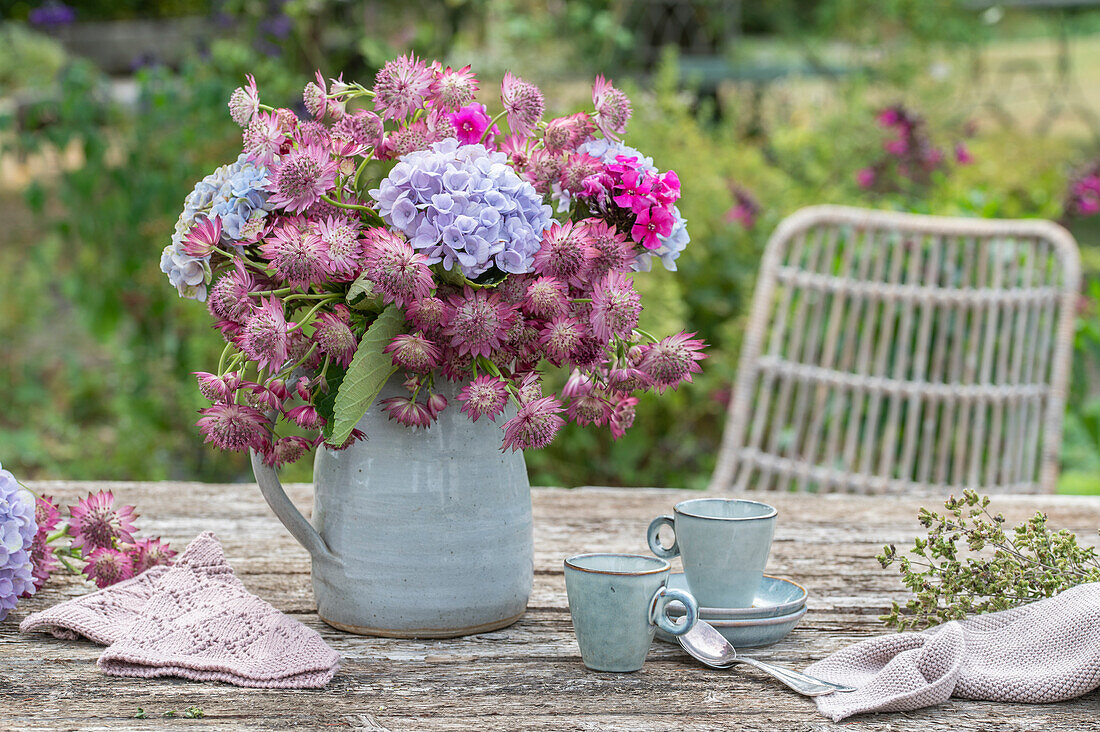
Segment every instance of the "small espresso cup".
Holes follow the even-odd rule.
[[[681,590],[667,588],[666,583],[671,567],[667,561],[643,555],[595,553],[578,555],[565,560],[565,575],[569,606],[583,664],[591,670],[613,672],[632,672],[642,668],[657,627],[672,635],[683,635],[694,626],[698,618],[698,605],[691,595]],[[674,601],[682,603],[687,611],[678,621],[668,616],[666,607]]]
[[[674,506],[674,515],[659,516],[650,523],[647,536],[649,547],[656,556],[666,560],[681,555],[686,581],[691,593],[701,606],[723,608],[749,607],[753,604],[769,554],[777,515],[776,509],[766,504],[750,500],[722,498],[704,498],[684,501]],[[666,525],[674,530],[674,542],[668,549],[659,542],[659,530]]]

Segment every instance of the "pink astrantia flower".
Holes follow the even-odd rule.
[[[691,383],[693,374],[702,370],[696,362],[706,357],[701,351],[705,346],[702,340],[692,338],[696,334],[680,333],[665,338],[659,342],[647,346],[639,367],[643,371],[652,379],[658,390],[662,392],[669,387],[675,388],[682,382]]]
[[[541,336],[541,343],[548,357],[557,362],[568,360],[580,344],[584,333],[584,328],[576,318],[564,316],[555,319],[546,325]]]
[[[619,398],[615,404],[609,420],[609,426],[613,439],[617,440],[625,435],[626,430],[632,426],[635,418],[635,408],[639,401],[636,397],[627,396]]]
[[[384,228],[378,227],[364,231],[364,273],[374,284],[386,303],[393,302],[401,306],[428,296],[434,284],[425,256],[415,251],[406,240]]]
[[[617,140],[619,135],[623,134],[632,112],[630,101],[624,93],[614,87],[610,81],[600,75],[596,77],[593,89],[593,101],[596,112],[596,124],[607,138]]]
[[[390,419],[408,427],[422,427],[427,428],[434,420],[434,416],[427,406],[410,397],[391,397],[381,402],[381,406],[387,413]]]
[[[252,74],[247,74],[245,87],[237,87],[230,97],[228,104],[232,120],[242,127],[246,127],[259,109],[259,101],[256,81]]]
[[[246,322],[238,344],[249,359],[257,362],[261,368],[270,372],[275,372],[285,364],[288,358],[289,339],[288,334],[288,324],[285,318],[282,301],[275,297],[263,298],[261,305]]]
[[[514,307],[504,303],[499,295],[486,289],[473,290],[467,286],[463,293],[454,295],[447,301],[446,324],[442,333],[450,340],[449,345],[461,354],[488,356],[495,350],[499,349],[515,317]]]
[[[484,105],[474,102],[451,114],[450,119],[455,129],[455,135],[462,144],[474,144],[482,142],[483,135],[489,127],[491,119]],[[490,147],[493,145],[494,135],[499,134],[500,130],[494,124],[492,129],[483,143]]]
[[[87,563],[83,569],[83,573],[101,589],[134,577],[134,568],[132,560],[125,552],[109,547],[102,546],[97,548],[87,556]]]
[[[658,249],[662,243],[659,237],[667,236],[671,233],[675,220],[672,214],[666,209],[654,206],[639,214],[631,231],[631,235],[633,239],[647,249]]]
[[[312,338],[322,353],[332,358],[334,362],[346,368],[351,362],[356,350],[358,343],[348,323],[342,318],[335,314],[322,311],[314,322],[314,332]]]
[[[478,88],[478,80],[468,65],[456,70],[450,67],[443,68],[437,61],[431,68],[436,78],[436,99],[443,108],[449,111],[455,111],[471,103]]]
[[[586,274],[589,261],[595,253],[588,244],[586,229],[567,221],[564,225],[555,222],[543,234],[542,246],[534,256],[533,265],[536,272],[541,275],[552,277],[563,283],[580,287]]]
[[[525,136],[530,135],[535,129],[542,116],[545,104],[542,92],[533,84],[515,76],[507,71],[502,81],[501,92],[502,104],[507,114],[509,128],[513,134]]]
[[[513,452],[526,449],[540,449],[549,445],[565,422],[559,415],[564,410],[556,397],[541,397],[525,403],[520,409],[516,416],[504,423],[503,428],[505,433],[502,450],[511,448]]]
[[[227,402],[229,398],[236,390],[240,384],[240,378],[236,371],[220,376],[205,372],[193,372],[197,380],[200,392],[205,398],[212,402]]]
[[[435,93],[437,81],[431,70],[426,67],[424,63],[411,53],[396,59],[389,61],[377,72],[374,89],[375,97],[375,111],[379,112],[384,119],[404,119],[423,106],[426,99]]]
[[[537,318],[551,319],[565,314],[568,307],[568,290],[566,286],[554,277],[542,276],[531,281],[527,289],[526,296],[522,302],[523,311]]]
[[[652,386],[653,380],[644,372],[634,367],[626,366],[612,369],[607,373],[606,379],[608,388],[611,392],[627,393]]]
[[[289,150],[288,135],[275,114],[264,111],[260,111],[252,117],[243,134],[243,151],[248,159],[258,165],[271,166],[279,156]]]
[[[578,113],[567,117],[556,118],[548,123],[543,136],[543,145],[549,152],[556,153],[575,150],[582,144],[594,138],[596,126],[591,117],[583,113]]]
[[[609,402],[603,396],[593,393],[588,395],[578,397],[571,399],[567,409],[567,417],[578,425],[585,426],[592,424],[601,426],[609,419],[612,410]]]
[[[568,378],[565,385],[562,390],[562,396],[570,398],[575,397],[584,396],[592,392],[594,385],[591,377],[577,369],[574,369]]]
[[[133,542],[133,533],[136,529],[133,522],[137,517],[132,506],[116,506],[112,491],[100,491],[83,499],[69,509],[70,515],[69,530],[73,537],[72,547],[81,549],[82,555],[86,557],[96,549],[113,547],[115,541],[126,542]]]
[[[358,274],[362,266],[363,247],[359,237],[359,228],[347,216],[329,217],[313,222],[311,229],[325,246],[330,272],[342,281],[349,281]]]
[[[430,393],[427,401],[425,405],[434,421],[438,415],[448,406],[448,400],[443,395],[436,393]]]
[[[131,559],[134,577],[155,566],[170,565],[177,552],[171,549],[167,543],[161,541],[159,538],[145,538],[139,539],[131,545],[125,547],[125,553]]]
[[[190,256],[201,258],[210,256],[216,246],[220,243],[222,230],[220,218],[216,216],[212,217],[204,217],[189,229],[181,245],[183,251]]]
[[[633,247],[618,229],[599,219],[591,218],[580,223],[584,228],[585,238],[593,254],[589,262],[589,277],[598,277],[610,272],[627,272],[631,270],[634,259]]]
[[[273,193],[266,201],[273,206],[298,214],[319,200],[334,187],[338,167],[336,162],[331,159],[325,147],[315,143],[306,143],[290,151],[274,164],[270,178]]]
[[[428,373],[439,365],[442,354],[441,349],[433,342],[420,333],[414,334],[402,334],[395,336],[382,351],[391,355],[393,364],[403,370],[415,373]]]
[[[597,282],[592,294],[591,326],[594,334],[601,339],[607,340],[613,337],[625,338],[630,335],[637,324],[642,308],[640,294],[634,290],[631,278],[622,273],[612,272]]]
[[[256,280],[240,259],[235,259],[233,270],[219,278],[210,289],[207,302],[209,312],[217,320],[232,321],[243,325],[256,309],[257,301],[250,294],[256,287]]]
[[[41,589],[60,565],[54,552],[47,542],[49,536],[57,527],[61,520],[60,506],[49,496],[40,496],[35,499],[35,520],[37,531],[33,539],[30,554],[32,569],[33,586],[35,591]],[[29,591],[22,596],[28,597],[34,593]]]
[[[318,69],[316,72],[316,81],[310,82],[305,85],[303,92],[303,102],[308,112],[316,119],[320,119],[324,117],[327,109],[327,94],[326,85],[323,77]]]
[[[295,407],[285,412],[285,416],[299,426],[305,429],[317,429],[325,424],[325,420],[320,415],[313,405],[308,404]]]
[[[262,412],[252,406],[233,404],[216,404],[210,407],[200,410],[201,418],[196,422],[207,443],[212,444],[220,449],[230,451],[244,451],[250,448],[259,450],[264,447],[267,441],[267,421]]]
[[[260,246],[261,250],[270,263],[278,279],[294,287],[306,288],[311,285],[323,283],[334,274],[334,266],[326,243],[320,235],[302,227],[302,220],[290,220],[280,226],[276,227]]]
[[[442,300],[433,296],[429,296],[413,301],[406,309],[406,318],[419,329],[428,333],[432,333],[442,327],[446,313],[446,307]]]
[[[263,459],[266,464],[275,467],[285,464],[295,462],[303,456],[313,447],[313,443],[303,437],[294,435],[281,438],[275,442],[271,449],[264,452]]]
[[[476,422],[483,415],[493,421],[502,412],[507,402],[508,396],[507,388],[504,382],[498,378],[487,375],[480,375],[465,386],[460,392],[457,399],[465,404],[460,411],[469,416],[472,421]]]

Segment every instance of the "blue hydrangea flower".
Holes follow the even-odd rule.
[[[198,217],[219,216],[222,224],[222,242],[231,246],[258,230],[271,208],[267,203],[267,169],[252,162],[242,153],[234,163],[222,166],[197,183],[185,200],[184,207],[177,221],[171,244],[163,250],[160,266],[182,297],[204,301],[212,275],[208,257],[200,258],[188,255],[182,251],[182,240]]]
[[[657,249],[641,251],[636,256],[633,267],[634,271],[650,271],[654,256],[659,258],[666,269],[673,271],[677,269],[675,261],[691,240],[687,230],[687,222],[675,205],[672,212],[676,220],[668,236],[658,237],[662,244]],[[650,172],[659,173],[651,157],[643,155],[640,151],[619,142],[605,139],[594,139],[578,147],[578,153],[586,153],[606,163],[614,163],[617,156],[622,155],[637,158],[641,166]],[[571,195],[555,183],[553,198],[558,199],[558,211],[568,211],[571,204]]]
[[[531,271],[534,254],[539,250],[543,231],[551,224],[552,210],[529,182],[522,180],[508,164],[506,154],[490,151],[481,144],[461,145],[457,139],[451,138],[433,144],[429,149],[404,155],[378,188],[370,191],[386,223],[407,236],[412,246],[426,256],[430,263],[441,262],[448,271],[457,265],[466,277],[475,278],[494,266],[507,273],[525,273]]]
[[[37,529],[33,496],[21,487],[10,472],[0,468],[0,621],[4,620],[21,596],[34,594],[35,590],[30,552]]]

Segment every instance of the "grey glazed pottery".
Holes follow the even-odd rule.
[[[789,579],[771,576],[765,574],[755,594],[755,598],[751,606],[739,608],[715,608],[704,606],[699,607],[700,618],[706,620],[730,620],[772,617],[791,614],[800,609],[806,604],[808,594],[805,588]],[[671,572],[666,585],[671,589],[689,589],[683,572]],[[680,612],[675,606],[670,612],[675,616]]]
[[[641,669],[658,626],[671,637],[685,633],[696,624],[699,609],[691,595],[681,590],[670,590],[665,585],[671,566],[663,560],[641,555],[599,553],[578,555],[565,560],[565,576],[569,605],[576,637],[584,665],[593,671],[630,672]],[[676,622],[666,612],[672,601],[678,601],[685,606],[685,616]]]
[[[674,506],[674,515],[659,516],[650,523],[647,534],[649,546],[655,555],[663,559],[681,556],[688,587],[700,605],[712,608],[735,608],[752,606],[770,551],[777,513],[776,509],[764,503],[742,499],[716,498],[703,498],[684,501]],[[673,529],[676,537],[671,547],[663,548],[658,537],[661,527],[667,525]]]
[[[774,617],[754,618],[735,620],[703,619],[717,630],[737,649],[760,647],[775,644],[787,636],[798,624],[808,610],[804,606],[791,613]],[[672,643],[678,643],[677,638],[658,629],[656,636],[660,640]]]
[[[502,453],[500,420],[472,422],[456,408],[445,409],[428,429],[411,429],[389,420],[379,406],[381,399],[407,394],[399,379],[391,378],[358,426],[368,437],[339,452],[318,448],[314,468],[315,498],[312,523],[303,517],[284,492],[275,471],[253,453],[252,464],[260,489],[272,510],[312,557],[312,583],[320,618],[331,626],[354,633],[394,637],[442,638],[485,632],[515,623],[525,610],[533,579],[533,539],[529,483],[522,453]],[[442,381],[436,389],[454,405],[460,386]]]

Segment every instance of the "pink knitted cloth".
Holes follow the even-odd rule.
[[[29,616],[20,625],[22,632],[42,631],[71,640],[80,636],[108,646],[97,663],[106,674],[133,677],[175,676],[197,680],[215,680],[246,687],[295,688],[319,688],[325,686],[339,668],[340,658],[315,631],[288,617],[247,591],[232,571],[215,536],[208,531],[195,538],[173,566],[153,568],[135,578]]]
[[[820,712],[836,721],[864,712],[906,711],[941,703],[952,697],[1000,702],[1049,703],[1080,696],[1100,687],[1100,582],[1076,586],[1051,598],[1012,609],[949,622],[920,633],[902,633],[863,640],[808,667],[805,673],[838,683],[856,686],[858,691],[815,697]]]

